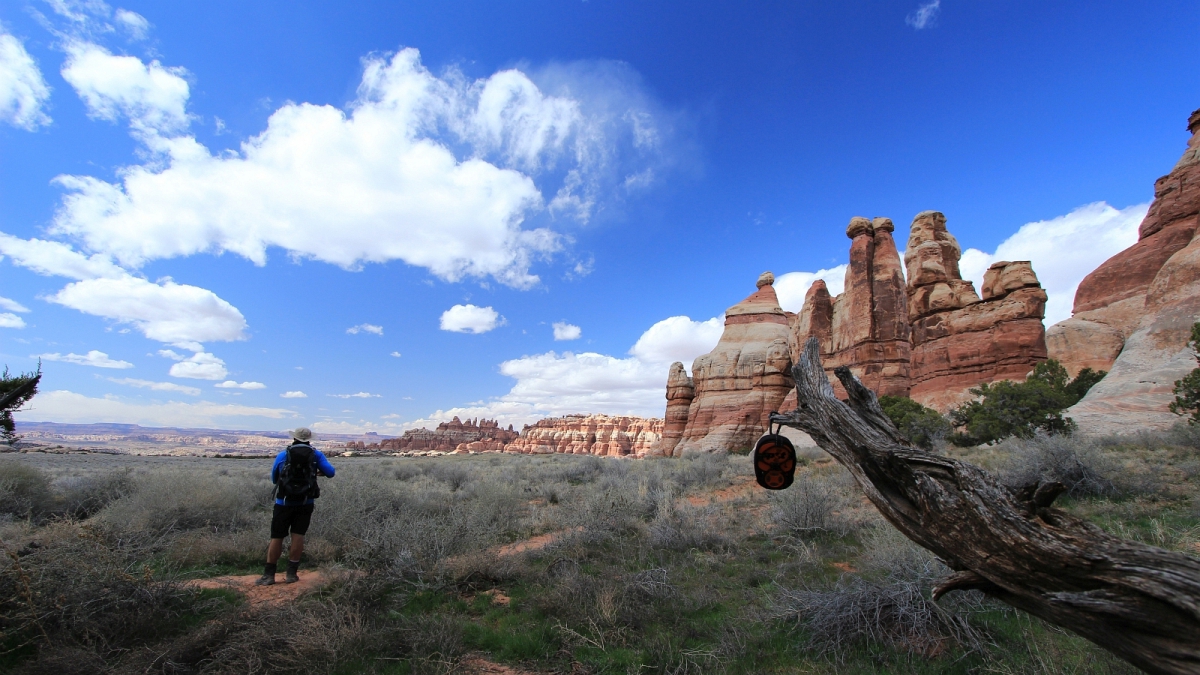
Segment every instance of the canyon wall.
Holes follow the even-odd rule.
[[[1183,155],[1171,172],[1155,181],[1153,202],[1139,229],[1139,242],[1105,262],[1082,281],[1076,294],[1073,317],[1051,327],[1047,334],[1051,356],[1063,362],[1072,374],[1086,366],[1111,372],[1067,413],[1082,427],[1100,433],[1114,433],[1133,428],[1164,428],[1180,420],[1165,409],[1173,399],[1173,383],[1196,367],[1187,344],[1192,325],[1200,316],[1200,109],[1188,118],[1189,141]]]
[[[444,452],[456,452],[463,446],[464,453],[468,444],[475,444],[475,451],[499,451],[508,443],[516,439],[520,435],[510,425],[505,430],[494,420],[467,419],[464,423],[456,416],[449,422],[440,423],[435,430],[421,429],[408,430],[401,437],[384,439],[377,443],[365,444],[360,442],[345,447],[362,451],[399,452],[433,451]]]

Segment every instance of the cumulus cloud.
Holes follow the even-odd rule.
[[[561,95],[548,95],[525,73],[511,69],[474,82],[455,72],[439,78],[425,68],[416,49],[367,58],[357,96],[347,109],[292,102],[274,111],[264,132],[242,144],[240,152],[215,154],[181,131],[187,126],[187,83],[181,70],[111,54],[90,42],[74,42],[63,72],[96,117],[127,117],[135,133],[160,157],[147,165],[124,167],[116,184],[87,176],[62,176],[57,181],[69,191],[55,217],[53,232],[80,238],[90,250],[109,252],[124,265],[137,266],[148,260],[206,252],[232,251],[262,265],[269,247],[353,269],[365,263],[397,260],[424,268],[444,280],[491,277],[513,287],[526,288],[539,282],[529,269],[533,261],[561,249],[561,237],[547,228],[523,228],[527,217],[547,208],[534,176],[561,182],[550,205],[576,199],[586,212],[595,199],[598,174],[622,170],[629,157],[658,151],[658,118],[632,76],[603,78],[551,68],[538,75]],[[587,80],[593,86],[576,89],[568,85]],[[625,95],[598,94],[604,86]],[[450,146],[465,148],[461,159]]]
[[[227,380],[214,385],[215,387],[225,389],[233,389],[254,390],[263,389],[267,386],[263,383],[250,381],[240,383],[232,380]]]
[[[963,278],[971,280],[980,288],[987,268],[995,261],[1029,260],[1048,296],[1045,321],[1048,326],[1071,316],[1076,289],[1084,277],[1108,258],[1137,242],[1138,228],[1148,209],[1149,204],[1140,204],[1117,210],[1103,201],[1079,207],[1065,215],[1047,220],[1028,223],[999,245],[993,254],[971,248],[965,250],[959,265]]]
[[[72,353],[65,354],[51,353],[36,355],[36,357],[43,360],[69,363],[100,368],[123,369],[134,368],[133,364],[127,361],[111,359],[106,353],[96,350],[91,350],[83,355]]]
[[[157,60],[146,64],[136,57],[114,55],[99,45],[82,41],[69,41],[66,46],[67,58],[60,73],[84,102],[90,116],[114,122],[123,117],[127,118],[133,131],[148,142],[157,137],[173,135],[184,130],[190,124],[186,106],[189,95],[189,86],[185,78],[186,70],[176,67],[164,67]]]
[[[644,332],[628,352],[641,362],[651,364],[669,364],[676,361],[682,361],[688,369],[695,358],[712,350],[719,340],[724,328],[724,320],[720,317],[715,317],[705,321],[695,321],[686,316],[675,316],[657,322]],[[666,370],[663,370],[664,383]]]
[[[366,392],[360,392],[352,394],[329,394],[326,396],[343,399],[358,398],[376,398],[382,396],[378,394],[373,394]]]
[[[110,381],[119,384],[158,391],[166,391],[182,393],[187,395],[196,396],[201,393],[200,389],[192,387],[169,382],[160,382],[129,378],[105,378]]]
[[[307,398],[307,394],[302,391],[287,391],[279,395],[284,398]]]
[[[390,356],[397,358],[399,358],[403,355],[398,351],[394,351],[390,353]]]
[[[845,275],[848,265],[842,264],[829,269],[822,269],[814,273],[810,272],[789,272],[776,277],[774,288],[779,299],[780,305],[784,310],[799,313],[803,306],[805,295],[814,282],[818,279],[824,280],[831,295],[835,296],[843,292]]]
[[[83,312],[134,326],[148,338],[167,343],[238,340],[245,338],[246,320],[239,310],[209,290],[164,279],[156,283],[131,275],[103,254],[85,255],[60,242],[36,239],[25,240],[0,232],[0,252],[11,257],[14,263],[45,275],[63,276],[79,280],[45,299]]]
[[[20,40],[11,34],[0,32],[0,120],[13,126],[31,131],[52,121],[44,111],[44,107],[50,96],[50,90],[36,64]]]
[[[479,334],[488,332],[499,326],[504,324],[506,320],[491,307],[479,307],[472,304],[455,305],[443,313],[440,318],[440,329],[446,331]]]
[[[932,25],[940,9],[940,0],[930,0],[919,5],[918,8],[907,16],[905,22],[910,26],[917,30],[923,29]]]
[[[554,340],[559,341],[567,341],[579,339],[581,336],[581,329],[579,326],[564,322],[556,322],[552,324]]]
[[[18,329],[26,327],[25,321],[20,317],[15,314],[8,312],[0,313],[0,328],[16,328]]]
[[[0,309],[9,310],[7,311],[22,313],[27,313],[30,311],[28,308],[16,301],[0,296]]]
[[[159,355],[178,361],[170,369],[168,374],[174,377],[209,380],[223,380],[228,373],[223,360],[210,353],[200,351],[190,356],[186,357],[171,350],[160,350]]]
[[[193,403],[177,402],[146,404],[128,401],[115,397],[95,398],[64,390],[40,393],[27,409],[17,412],[16,419],[26,421],[50,421],[62,423],[134,423],[147,426],[197,427],[216,428],[245,428],[252,425],[255,417],[264,424],[268,421],[296,417],[296,412],[285,409],[246,406],[233,404],[219,404],[203,401]]]
[[[351,334],[357,334],[360,332],[366,332],[382,336],[384,334],[382,326],[375,325],[367,323],[363,323],[346,329],[346,333]]]

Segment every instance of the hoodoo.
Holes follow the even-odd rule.
[[[584,454],[619,457],[627,456],[642,457],[651,453],[651,448],[660,443],[663,429],[663,419],[626,416],[592,415],[568,415],[563,417],[542,419],[533,425],[526,425],[518,438],[504,446],[504,452],[527,454]]]
[[[690,452],[726,451],[751,446],[766,428],[769,412],[776,411],[793,386],[790,371],[791,360],[788,347],[789,321],[781,307],[773,287],[774,275],[765,271],[757,281],[758,290],[726,311],[724,331],[716,347],[709,353],[696,359],[692,370],[693,398],[690,404],[682,437],[669,455],[678,456]]]
[[[1106,261],[1082,281],[1075,297],[1073,317],[1051,327],[1047,335],[1051,356],[1062,361],[1073,374],[1083,367],[1110,370],[1110,374],[1088,392],[1083,400],[1067,412],[1080,426],[1099,432],[1115,432],[1132,427],[1165,427],[1179,420],[1166,410],[1173,397],[1173,383],[1196,367],[1188,347],[1191,325],[1200,318],[1200,190],[1200,109],[1190,115],[1187,126],[1191,136],[1183,156],[1169,174],[1155,181],[1154,200],[1139,229],[1139,242]]]

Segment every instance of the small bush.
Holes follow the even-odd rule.
[[[158,471],[137,477],[131,490],[96,513],[96,519],[108,527],[129,536],[157,536],[171,530],[188,530],[200,528],[233,531],[249,526],[263,526],[262,511],[255,513],[256,506],[264,509],[270,502],[270,485],[266,478],[255,480],[245,477],[226,477],[192,471]]]
[[[936,411],[906,397],[881,396],[879,402],[884,411],[902,435],[915,445],[931,452],[936,444],[944,440],[954,429],[946,417]]]
[[[1040,434],[1031,439],[1006,441],[1000,448],[1009,452],[1009,464],[1001,474],[1002,481],[1013,489],[1036,484],[1042,480],[1061,482],[1067,489],[1067,494],[1074,497],[1115,495],[1119,489],[1110,476],[1117,474],[1117,467],[1100,456],[1090,444],[1080,439]]]
[[[61,479],[56,481],[53,486],[64,512],[73,518],[85,519],[95,514],[113,502],[135,490],[135,483],[130,472],[126,470],[97,475],[88,475]]]
[[[1184,377],[1174,383],[1175,400],[1169,404],[1169,410],[1174,413],[1188,416],[1188,425],[1194,425],[1200,422],[1200,367],[1197,367]],[[1195,322],[1193,326],[1189,345],[1193,350],[1198,362],[1200,362],[1200,322]]]
[[[667,499],[660,504],[657,516],[649,525],[648,532],[650,544],[655,547],[679,551],[686,551],[692,549],[707,551],[727,550],[733,546],[733,542],[719,527],[719,512],[714,507],[696,508]]]
[[[853,522],[846,512],[852,504],[849,493],[829,475],[797,474],[794,484],[785,490],[770,492],[769,499],[771,506],[770,517],[783,535],[801,539],[824,535],[843,536],[853,527]]]
[[[21,518],[35,518],[46,514],[52,506],[53,498],[50,488],[50,482],[43,472],[14,459],[0,460],[0,514]]]

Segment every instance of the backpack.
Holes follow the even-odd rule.
[[[274,496],[290,501],[303,500],[320,497],[320,492],[317,480],[316,452],[309,444],[294,443],[285,450],[287,454],[280,467]]]

